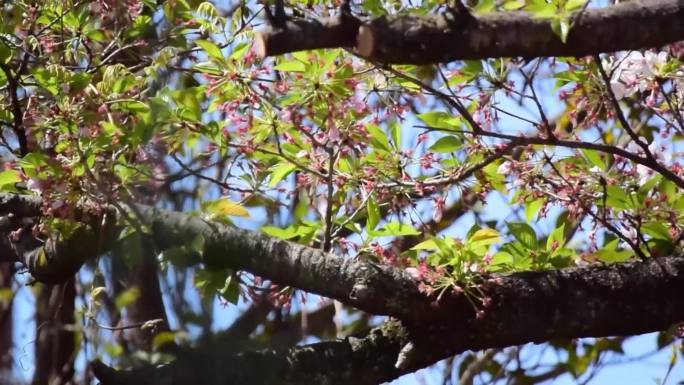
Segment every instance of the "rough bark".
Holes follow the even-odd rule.
[[[420,292],[416,281],[400,269],[341,257],[257,233],[234,228],[193,215],[137,206],[134,211],[151,230],[150,236],[160,249],[186,244],[200,235],[204,238],[204,248],[199,259],[207,268],[244,270],[270,279],[276,283],[295,287],[343,302],[372,314],[390,315],[402,321],[404,327],[375,330],[362,340],[334,341],[278,352],[270,351],[227,354],[201,351],[162,368],[147,368],[142,372],[113,372],[99,365],[96,372],[105,385],[125,382],[135,384],[152,379],[156,383],[181,384],[203,382],[184,375],[200,362],[223,361],[202,375],[209,384],[213,377],[223,381],[229,378],[248,380],[252,383],[267,383],[275,378],[284,379],[282,383],[308,383],[314,379],[320,384],[323,377],[333,384],[345,382],[372,383],[389,379],[463,351],[502,347],[561,338],[638,334],[665,329],[670,325],[684,320],[684,257],[679,255],[628,263],[481,277],[482,288],[492,303],[484,308],[484,317],[476,317],[474,308],[466,297],[448,292],[438,301]],[[43,263],[37,264],[22,259],[23,253],[16,254],[36,277],[44,276],[40,269],[50,269],[50,262],[60,263],[61,254],[50,254],[55,250],[68,251],[58,246],[44,252],[47,257]],[[39,215],[26,208],[36,204],[36,198],[0,196],[0,216],[8,207],[1,202],[22,202],[28,215]],[[378,333],[385,336],[381,343],[374,339]],[[267,365],[274,370],[266,373],[261,369]],[[64,270],[79,270],[77,265]]]
[[[147,367],[133,370],[115,371],[99,362],[94,362],[92,367],[95,374],[103,385],[179,385],[200,383],[210,385],[252,384],[257,385],[275,384],[292,385],[376,384],[396,377],[402,372],[394,367],[398,352],[408,339],[405,329],[395,322],[390,322],[374,330],[362,339],[352,338],[324,342],[283,350],[266,350],[255,352],[243,352],[225,356],[223,349],[217,349],[213,346],[193,352],[165,366],[159,367]],[[192,370],[200,366],[207,369],[202,371]]]
[[[291,20],[282,28],[270,27],[256,34],[257,53],[264,57],[302,50],[322,48],[355,48],[360,55],[385,64],[425,64],[449,62],[454,60],[499,57],[523,57],[582,56],[599,53],[659,46],[684,40],[684,3],[680,0],[635,0],[604,8],[594,8],[573,14],[572,25],[565,44],[551,29],[551,20],[537,18],[523,12],[494,12],[473,17],[452,12],[423,16],[401,14],[362,21],[351,16],[316,20]]]
[[[35,363],[36,370],[33,379],[33,385],[60,385],[67,384],[71,379],[74,373],[74,363],[76,352],[74,332],[66,328],[75,323],[74,314],[75,287],[74,280],[70,279],[62,285],[41,285],[36,295],[36,322]]]
[[[115,296],[121,294],[125,289],[138,288],[139,297],[127,307],[126,318],[126,324],[141,324],[148,321],[159,319],[164,320],[151,329],[133,328],[125,332],[133,343],[134,349],[138,350],[151,351],[153,347],[153,339],[155,335],[161,332],[169,331],[167,315],[163,302],[160,288],[156,256],[148,241],[136,239],[140,243],[135,256],[126,256],[124,250],[118,250],[112,257],[112,267],[113,291]]]
[[[672,324],[684,320],[684,302],[680,294],[684,288],[684,257],[664,257],[642,262],[538,272],[517,273],[501,278],[501,282],[489,287],[488,294],[493,298],[493,305],[486,309],[484,318],[478,319],[467,313],[460,314],[448,323],[424,322],[419,325],[400,325],[398,321],[391,321],[372,331],[362,339],[351,338],[294,348],[286,351],[266,351],[234,354],[228,358],[224,355],[212,356],[211,351],[199,351],[162,368],[147,368],[131,371],[116,372],[97,363],[95,373],[104,385],[132,384],[137,385],[156,383],[172,385],[190,384],[199,379],[183,377],[187,366],[192,366],[195,359],[222,361],[222,365],[209,366],[215,369],[198,381],[210,384],[268,384],[277,379],[284,384],[376,384],[429,365],[449,356],[469,350],[503,347],[531,342],[538,343],[554,339],[588,337],[632,335],[665,329]],[[441,307],[434,308],[434,313],[459,311]],[[266,372],[257,368],[265,365],[274,370]]]
[[[430,320],[444,322],[458,320],[474,315],[473,307],[463,295],[444,294],[439,302],[419,291],[417,282],[401,269],[365,261],[346,258],[258,233],[206,220],[197,215],[175,212],[139,205],[134,210],[138,216],[151,230],[150,236],[159,250],[186,244],[200,236],[205,240],[200,260],[207,268],[243,270],[269,279],[280,285],[291,286],[343,302],[372,314],[389,315],[416,324]],[[642,271],[648,264],[633,264],[567,269],[557,271],[520,273],[501,277],[501,285],[494,285],[492,277],[482,277],[484,288],[496,304],[499,297],[506,303],[518,303],[525,308],[529,299],[548,297],[559,298],[560,292],[544,293],[548,282],[558,285],[560,290],[568,290],[567,297],[583,294],[590,298],[602,293],[625,298],[631,297],[631,285],[618,286],[620,276],[615,269],[623,269],[630,274],[637,274],[645,280],[650,277],[661,278],[652,271],[647,274]],[[32,250],[17,256],[37,279],[48,274],[42,270],[51,270],[52,263],[63,264],[64,257],[73,263],[78,261],[68,257],[70,250],[59,244],[42,252],[47,257],[39,264],[30,259],[36,252]],[[9,208],[1,202],[6,201],[24,205],[24,210],[33,205],[38,206],[39,198],[24,196],[20,197],[0,193],[0,216]],[[671,300],[672,285],[680,284],[676,270],[672,281],[662,280],[655,287],[662,291],[657,297]],[[658,261],[679,261],[678,255]],[[68,266],[64,271],[78,271],[79,266]],[[598,292],[590,291],[598,285],[605,285]],[[643,292],[644,283],[636,285]],[[586,299],[581,306],[588,308]],[[26,215],[40,215],[36,211]]]
[[[295,19],[286,21],[283,26],[271,26],[255,36],[255,52],[261,57],[276,55],[303,50],[326,48],[353,47],[356,43],[356,37],[360,24],[359,20],[347,14],[342,14],[335,17],[312,20]]]

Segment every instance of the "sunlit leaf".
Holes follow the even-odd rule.
[[[448,153],[453,152],[457,150],[461,147],[461,140],[454,136],[446,136],[437,140],[429,149],[434,152],[439,153]]]
[[[369,230],[374,230],[379,222],[381,214],[378,206],[373,197],[370,197],[367,202],[367,207],[368,219],[367,224]]]
[[[509,230],[514,237],[523,245],[530,250],[536,250],[538,247],[538,241],[536,235],[536,233],[532,227],[525,223],[515,223],[509,222],[507,224]]]
[[[203,211],[209,214],[220,216],[235,216],[248,218],[250,215],[248,211],[244,207],[238,203],[234,202],[227,198],[222,198],[217,200],[208,202],[203,202],[202,207]]]
[[[402,236],[419,235],[420,231],[416,230],[410,225],[398,222],[391,222],[386,224],[380,229],[376,231],[369,231],[369,235],[374,236]]]
[[[223,55],[221,49],[216,44],[211,41],[207,40],[196,40],[195,43],[199,46],[206,52],[208,56],[219,60],[223,60]]]
[[[264,226],[260,229],[264,233],[278,238],[287,240],[295,237],[298,235],[296,229],[291,226],[285,228],[281,228],[272,226]]]

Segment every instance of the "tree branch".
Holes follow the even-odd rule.
[[[366,338],[327,342],[289,350],[235,353],[230,359],[204,352],[190,364],[179,357],[178,363],[157,369],[145,368],[155,383],[178,385],[197,382],[196,360],[223,360],[201,376],[215,375],[227,384],[227,378],[250,379],[249,383],[268,383],[274,378],[283,379],[281,383],[319,383],[323,377],[333,384],[348,382],[362,384],[386,381],[462,351],[495,348],[553,339],[637,334],[661,330],[684,319],[684,309],[680,293],[684,292],[684,256],[657,257],[646,261],[481,277],[481,290],[490,300],[483,317],[477,317],[469,299],[463,295],[446,291],[439,301],[420,292],[417,282],[401,269],[341,257],[315,249],[205,220],[195,215],[171,212],[145,206],[136,206],[136,211],[151,230],[150,236],[160,249],[187,243],[200,235],[206,240],[201,261],[209,268],[229,268],[247,271],[270,279],[276,283],[295,287],[343,302],[372,314],[390,315],[400,320],[404,326],[398,327],[395,321],[373,331]],[[40,216],[40,198],[0,193],[0,216],[7,216],[10,207],[27,216]],[[74,263],[79,260],[68,257],[73,250],[64,245],[43,251],[41,263],[28,264],[30,272],[39,278],[63,258]],[[134,379],[138,375],[126,374],[124,382],[117,382],[118,373],[98,364],[96,372],[105,385],[122,383],[147,384]],[[191,382],[183,382],[183,373],[192,373]],[[79,264],[63,271],[77,271]],[[83,247],[72,242],[70,248]],[[350,377],[353,371],[361,378]]]
[[[351,16],[311,20],[288,21],[284,28],[269,28],[258,33],[255,39],[258,54],[262,57],[318,48],[355,48],[360,55],[385,64],[420,64],[441,63],[464,59],[478,59],[492,57],[520,57],[583,56],[600,53],[660,46],[684,39],[684,3],[678,0],[635,0],[604,8],[590,9],[572,16],[573,24],[565,43],[551,30],[551,20],[536,18],[524,12],[492,12],[475,17],[447,12],[435,15],[419,16],[406,14],[381,17],[365,22]]]
[[[17,139],[19,146],[19,156],[22,157],[26,155],[29,151],[27,138],[23,122],[23,113],[19,99],[19,90],[20,86],[19,81],[20,72],[18,71],[15,76],[7,64],[0,63],[0,68],[4,73],[7,79],[9,96],[11,104],[11,110],[13,117],[12,129]]]
[[[103,385],[146,385],[150,384],[183,385],[196,383],[215,384],[275,384],[375,384],[388,381],[464,351],[498,348],[532,342],[537,343],[553,339],[637,334],[665,329],[671,324],[684,319],[684,307],[679,293],[684,289],[684,257],[665,257],[642,262],[544,272],[521,273],[503,277],[500,285],[489,289],[495,303],[480,321],[466,314],[458,314],[454,321],[446,323],[431,323],[425,320],[418,326],[407,326],[396,320],[387,322],[364,337],[330,341],[278,351],[270,350],[236,353],[232,355],[216,354],[217,347],[197,350],[165,366],[122,371],[115,371],[98,362],[92,367]],[[199,373],[190,369],[199,366],[212,369]],[[437,307],[434,312],[459,310]],[[403,355],[406,362],[398,362]]]
[[[201,261],[207,268],[243,270],[269,279],[278,284],[294,287],[340,301],[372,314],[392,316],[414,324],[419,324],[427,320],[461,321],[475,315],[473,308],[466,296],[446,293],[438,303],[419,291],[417,282],[404,271],[397,268],[339,256],[316,249],[215,222],[208,221],[196,215],[168,211],[138,204],[134,209],[137,215],[151,231],[150,235],[159,251],[187,243],[201,235],[204,239]],[[519,304],[521,310],[533,305],[535,309],[543,309],[543,303],[533,303],[544,298],[557,298],[562,295],[572,298],[583,295],[591,298],[598,294],[629,298],[634,290],[645,294],[647,282],[624,284],[620,269],[627,269],[627,275],[640,279],[651,279],[659,275],[645,270],[662,261],[671,261],[673,270],[658,273],[668,275],[671,281],[662,276],[660,283],[650,283],[658,293],[651,293],[661,301],[672,297],[684,284],[679,270],[684,262],[678,256],[668,259],[656,259],[646,264],[631,264],[574,268],[545,272],[518,273],[501,277],[501,285],[492,284],[487,277],[482,277],[483,288],[494,304]],[[78,271],[86,255],[78,249],[94,251],[83,245],[83,239],[94,235],[83,226],[83,235],[78,235],[80,243],[67,239],[50,247],[39,247],[40,253],[33,250],[16,254],[38,280],[47,275],[52,279],[69,279],[71,275],[58,276],[49,272],[58,264],[62,273]],[[39,216],[40,201],[38,197],[9,194],[0,194],[0,216],[5,215],[13,208],[27,216]],[[583,309],[574,309],[567,316],[571,318],[590,310],[589,298],[582,301]],[[600,305],[614,308],[613,314],[619,313],[620,300],[618,304]],[[25,259],[36,254],[42,255],[38,262]],[[566,322],[553,317],[544,322]],[[116,237],[116,231],[111,231],[108,237]],[[571,308],[567,303],[560,313]],[[661,304],[661,311],[666,313],[666,306]],[[79,258],[71,257],[76,252]]]

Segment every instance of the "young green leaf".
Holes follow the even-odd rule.
[[[530,250],[538,250],[538,241],[536,235],[536,233],[532,227],[525,223],[516,223],[510,222],[507,223],[509,230],[514,237],[525,247]]]

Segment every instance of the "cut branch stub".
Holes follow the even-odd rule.
[[[337,16],[318,20],[296,19],[285,21],[284,27],[270,26],[264,30],[256,33],[254,45],[256,54],[261,58],[269,56],[274,56],[297,51],[327,48],[350,48],[356,46],[356,35],[360,24],[359,20],[350,15],[342,14]]]

